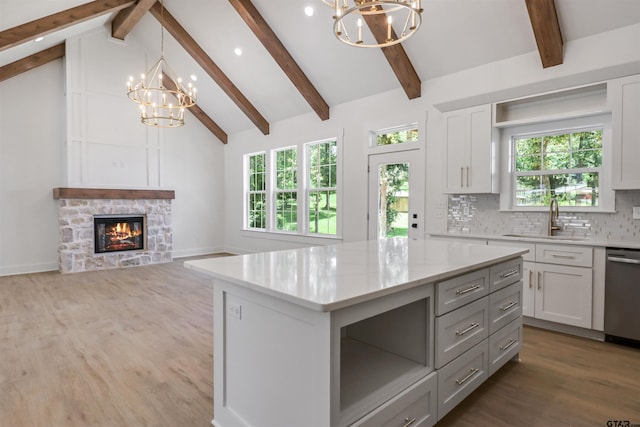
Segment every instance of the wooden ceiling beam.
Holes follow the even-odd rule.
[[[551,67],[563,63],[563,40],[554,0],[525,0],[536,41],[543,68]]]
[[[122,10],[116,15],[112,21],[112,37],[123,40],[153,5],[158,0],[138,0],[136,4]]]
[[[163,13],[161,3],[157,3],[151,7],[150,11],[157,20],[163,22],[166,29],[192,57],[209,75],[227,95],[247,116],[264,135],[269,135],[269,123],[248,100],[189,34],[169,12],[165,8]]]
[[[0,32],[0,51],[7,49],[67,27],[111,12],[115,12],[128,7],[136,2],[133,0],[96,0],[23,24]]]
[[[225,131],[214,121],[213,121],[197,104],[189,108],[186,110],[190,112],[225,145],[228,141],[228,137]],[[178,89],[171,79],[163,79],[163,83],[167,89],[174,91]]]
[[[8,79],[35,68],[61,58],[65,56],[65,42],[41,51],[19,60],[1,67],[0,68],[0,82]]]
[[[329,106],[322,97],[271,28],[258,11],[250,0],[229,0],[238,13],[260,41],[293,84],[320,118],[321,120],[325,120],[329,119]]]
[[[380,48],[383,53],[409,99],[419,98],[421,95],[421,81],[406,52],[400,43],[395,45]],[[381,44],[385,42],[387,38],[387,15],[383,13],[379,14],[363,15],[366,23],[378,43]],[[398,38],[394,30],[393,38]]]

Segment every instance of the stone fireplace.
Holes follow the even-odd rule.
[[[63,273],[69,273],[172,262],[172,242],[171,201],[175,196],[174,191],[164,190],[150,190],[55,188],[54,198],[59,200],[59,270]]]

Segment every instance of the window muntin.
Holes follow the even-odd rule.
[[[418,141],[419,134],[417,125],[413,125],[375,131],[373,132],[374,142],[372,145],[377,146],[382,146],[399,144]]]
[[[275,156],[275,229],[281,231],[295,231],[298,229],[297,220],[297,208],[298,204],[297,189],[297,149],[294,147],[276,151]]]
[[[247,161],[248,165],[247,172],[247,191],[246,195],[247,199],[247,228],[252,229],[266,229],[266,177],[265,152],[248,155]]]
[[[306,151],[308,170],[308,184],[306,202],[308,210],[308,232],[314,234],[320,234],[337,235],[337,145],[335,140],[307,144]]]
[[[602,171],[603,127],[589,129],[569,130],[551,133],[517,136],[513,136],[515,207],[548,206],[552,197],[556,197],[560,206],[599,207],[600,179]]]

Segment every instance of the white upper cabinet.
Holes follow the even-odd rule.
[[[443,113],[444,140],[446,144],[446,158],[445,193],[461,194],[482,193],[494,193],[498,190],[495,172],[493,168],[495,152],[492,137],[492,105],[482,105],[474,107]]]
[[[612,134],[613,140],[612,187],[616,190],[625,190],[640,189],[640,168],[637,163],[640,158],[640,74],[629,77],[618,79],[609,82],[609,90],[612,106]]]

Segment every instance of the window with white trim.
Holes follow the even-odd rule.
[[[308,233],[336,235],[337,217],[337,148],[336,141],[324,141],[306,144],[306,156],[308,167],[307,205],[308,209]]]
[[[576,129],[529,135],[514,136],[512,140],[514,157],[514,173],[515,207],[548,206],[552,198],[556,198],[560,206],[599,207],[600,178],[602,171],[603,127],[586,129]]]
[[[297,224],[297,208],[298,204],[297,189],[297,151],[295,147],[275,151],[275,186],[274,190],[275,200],[275,229],[281,231],[295,231],[298,229]]]
[[[245,169],[247,172],[245,175],[247,180],[246,189],[247,222],[246,227],[250,229],[266,229],[266,177],[265,152],[248,155],[245,158]]]
[[[611,154],[612,137],[611,114],[598,114],[600,115],[571,118],[561,120],[527,124],[501,129],[501,183],[500,210],[531,211],[547,211],[552,196],[557,199],[562,210],[566,212],[615,212],[615,193],[612,189],[610,180],[612,163]]]
[[[281,233],[334,237],[339,235],[339,155],[337,140],[329,139],[275,149],[265,152],[244,155],[245,194],[245,229]]]

